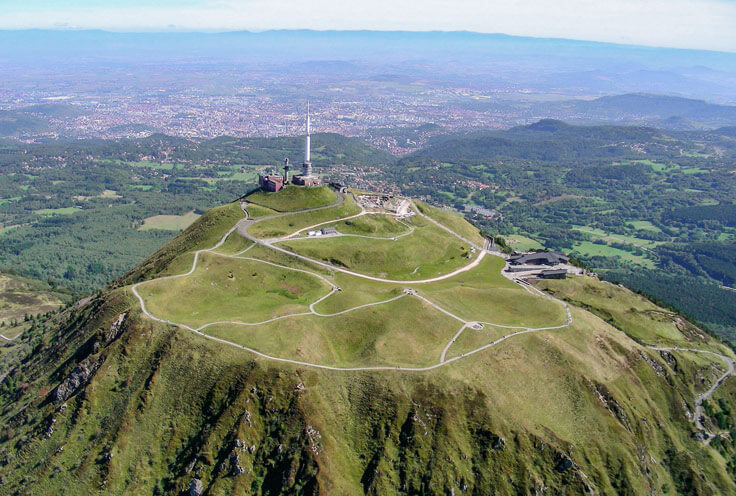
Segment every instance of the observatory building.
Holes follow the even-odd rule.
[[[293,184],[305,186],[312,186],[321,184],[321,179],[317,176],[313,174],[311,159],[311,138],[309,104],[308,102],[307,107],[305,145],[305,150],[304,161],[302,165],[302,173],[294,176],[292,180]]]

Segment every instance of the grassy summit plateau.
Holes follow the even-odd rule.
[[[0,358],[0,487],[2,494],[184,494],[199,487],[208,495],[257,494],[734,494],[734,450],[730,441],[736,420],[736,381],[728,376],[700,408],[697,398],[724,376],[734,352],[684,319],[625,289],[583,276],[527,288],[502,276],[503,259],[483,251],[483,237],[460,217],[414,201],[410,217],[366,211],[349,195],[342,197],[324,187],[257,195],[258,205],[234,203],[208,211],[183,233],[102,293],[24,331]],[[335,226],[337,234],[307,237],[307,231]],[[702,422],[692,421],[702,407]]]

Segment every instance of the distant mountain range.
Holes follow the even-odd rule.
[[[579,100],[551,105],[549,109],[550,116],[558,116],[567,110],[578,115],[572,121],[583,121],[588,120],[599,122],[632,123],[665,129],[688,130],[736,125],[736,107],[708,103],[704,101],[673,96],[646,94],[624,94],[615,96],[608,96],[589,101]]]

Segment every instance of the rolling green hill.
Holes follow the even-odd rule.
[[[209,211],[151,258],[96,296],[33,324],[0,359],[0,482],[3,494],[381,494],[729,494],[736,491],[733,437],[736,433],[736,380],[727,376],[703,404],[703,420],[692,419],[699,410],[697,398],[719,381],[736,355],[729,348],[680,317],[623,288],[587,276],[543,283],[535,290],[501,276],[502,258],[478,250],[458,269],[451,267],[419,280],[396,281],[362,272],[363,266],[347,268],[330,259],[330,240],[353,239],[369,261],[389,242],[354,236],[367,231],[346,229],[344,218],[362,211],[348,196],[343,204],[309,212],[283,212],[275,194],[271,212],[257,206],[258,219],[245,216],[251,206],[234,203]],[[336,236],[310,240],[314,257],[300,256],[252,233],[260,223],[291,222],[300,228],[320,223],[337,226]],[[414,216],[406,220],[417,235],[437,235],[438,222],[473,235],[473,227],[413,205]],[[383,212],[386,221],[368,223],[370,236],[395,236],[392,214]]]

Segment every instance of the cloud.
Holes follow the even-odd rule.
[[[174,24],[180,30],[197,30],[336,29],[417,30],[463,30],[543,37],[555,37],[660,46],[736,51],[736,2],[717,0],[484,0],[357,0],[337,2],[333,0],[192,0],[177,3],[171,1],[155,6],[145,6],[138,2],[110,8],[112,2],[62,9],[57,6],[50,6],[44,9],[16,7],[0,17],[0,28],[49,28],[63,22],[79,27],[118,30],[163,30]]]

